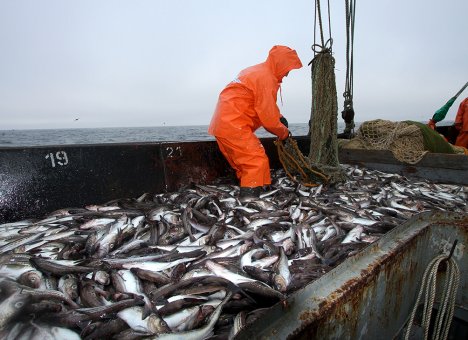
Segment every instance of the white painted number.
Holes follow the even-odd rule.
[[[178,147],[166,147],[166,154],[168,158],[171,158],[178,157],[182,156],[182,151],[180,146],[176,146]]]
[[[56,165],[57,164],[61,166],[64,166],[68,164],[68,159],[67,155],[65,151],[59,151],[54,154],[55,153],[50,153],[45,156],[46,159],[50,159],[52,167],[55,167]]]

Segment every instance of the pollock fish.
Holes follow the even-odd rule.
[[[289,270],[288,261],[288,260],[282,247],[280,250],[280,257],[277,264],[277,272],[273,280],[276,286],[280,292],[286,292],[289,284],[290,284],[291,280],[291,275]]]
[[[120,311],[117,313],[118,317],[127,323],[129,327],[136,331],[141,332],[148,334],[157,334],[171,332],[165,321],[153,313],[145,318],[142,317],[144,312],[142,307],[134,306],[135,307],[130,307]]]
[[[361,241],[362,235],[364,231],[364,227],[357,225],[359,226],[354,227],[346,236],[341,243],[345,244],[346,243],[357,242]]]
[[[213,329],[215,324],[218,320],[221,313],[223,306],[228,302],[232,295],[232,293],[228,293],[224,299],[216,308],[212,313],[207,323],[204,327],[194,330],[179,333],[175,334],[161,334],[155,337],[154,339],[168,340],[177,339],[196,340],[200,339],[204,339],[212,335]]]
[[[65,275],[71,273],[88,273],[93,271],[93,268],[91,268],[75,265],[70,265],[70,262],[63,263],[63,261],[54,261],[38,258],[31,258],[30,261],[33,266],[44,272],[57,275]]]
[[[4,301],[0,303],[0,330],[4,328],[12,318],[13,318],[23,310],[26,306],[27,302],[31,299],[31,295],[27,293],[21,292],[18,291],[6,298]]]
[[[22,237],[6,244],[0,247],[0,253],[5,253],[9,251],[19,247],[30,242],[40,238],[44,236],[44,233],[38,233],[40,234],[35,234]]]

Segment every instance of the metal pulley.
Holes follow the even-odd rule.
[[[347,94],[347,92],[345,92],[344,97],[345,95],[344,108],[342,112],[341,111],[342,117],[342,118],[346,124],[343,133],[339,135],[339,138],[343,138],[350,139],[354,137],[354,126],[355,128],[354,118],[355,114],[353,106],[352,96]]]
[[[344,102],[344,110],[341,112],[343,120],[344,120],[346,124],[350,124],[354,122],[354,115],[355,115],[353,107],[352,99],[348,98],[346,98]]]

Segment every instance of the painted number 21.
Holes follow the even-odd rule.
[[[46,159],[50,159],[52,167],[55,167],[56,165],[57,164],[61,166],[64,166],[68,164],[68,159],[67,155],[65,151],[59,151],[54,154],[55,153],[50,153],[45,156]]]
[[[166,147],[166,157],[170,158],[174,158],[182,156],[182,150],[180,146],[176,146],[178,147]]]

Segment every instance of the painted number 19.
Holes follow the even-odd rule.
[[[50,153],[45,156],[46,159],[50,159],[52,167],[56,167],[56,163],[57,164],[61,166],[64,166],[68,164],[68,159],[67,155],[65,151],[59,151],[54,154],[55,153]]]

